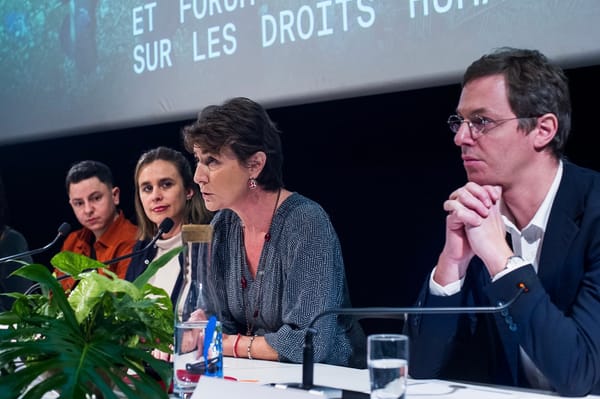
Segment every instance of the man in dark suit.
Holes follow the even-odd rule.
[[[447,120],[459,148],[469,182],[452,193],[443,205],[448,214],[446,220],[446,240],[437,263],[419,296],[417,306],[495,306],[510,301],[521,289],[525,290],[508,309],[496,314],[412,315],[405,326],[412,339],[410,371],[412,377],[457,379],[535,388],[553,391],[565,396],[577,396],[600,392],[600,174],[574,165],[563,158],[563,151],[570,131],[571,109],[567,80],[562,70],[536,50],[502,48],[482,57],[470,65],[464,74],[461,94],[455,114]]]

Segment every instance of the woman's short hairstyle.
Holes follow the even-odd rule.
[[[263,107],[254,101],[244,97],[237,97],[228,100],[221,105],[210,105],[203,109],[194,123],[183,128],[182,135],[187,150],[192,152],[195,145],[210,153],[218,154],[227,148],[231,149],[242,165],[247,165],[249,158],[260,150],[266,154],[266,162],[264,168],[256,178],[257,183],[266,190],[274,191],[283,186],[282,168],[283,162],[283,157],[280,132]]]

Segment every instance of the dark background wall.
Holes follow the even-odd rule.
[[[447,116],[454,111],[460,92],[458,84],[440,87],[270,109],[269,113],[282,130],[285,155],[284,174],[286,186],[319,202],[329,213],[342,243],[353,306],[410,306],[426,275],[434,265],[443,242],[444,218],[442,203],[451,191],[464,183],[465,177],[459,155],[446,124]],[[182,150],[180,130],[190,120],[68,137],[26,143],[0,146],[0,172],[7,186],[12,225],[26,236],[32,249],[41,247],[53,239],[61,222],[66,221],[79,228],[67,200],[63,177],[71,164],[84,159],[97,159],[109,164],[121,189],[122,208],[133,221],[133,170],[138,156],[144,151],[159,145],[167,145]],[[600,91],[600,65],[567,70],[571,85],[573,105],[573,132],[567,147],[567,156],[578,164],[600,170],[600,159],[597,154],[596,126],[598,122],[597,95]],[[396,322],[366,321],[366,329],[396,329]],[[37,261],[47,264],[57,248],[36,257]]]

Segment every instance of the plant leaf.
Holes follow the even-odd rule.
[[[53,266],[61,271],[74,277],[77,277],[81,272],[102,268],[108,268],[105,264],[81,254],[75,253],[68,251],[62,251],[51,258],[50,262]]]
[[[120,279],[110,270],[107,269],[103,272],[107,275],[102,275],[95,272],[89,272],[81,274],[80,282],[70,294],[68,300],[76,315],[78,322],[81,323],[89,313],[91,309],[100,299],[102,292],[123,292],[135,299],[141,298],[142,294],[140,290],[130,282],[125,280]]]
[[[179,246],[181,247],[174,248],[168,251],[150,263],[144,272],[140,275],[133,281],[134,285],[140,289],[147,284],[150,278],[162,267],[169,262],[172,258],[178,254],[183,251],[183,246]]]
[[[68,299],[58,281],[44,265],[30,264],[18,269],[14,274],[38,282],[47,295],[14,293],[15,301],[11,310],[0,314],[0,322],[9,327],[0,331],[0,398],[38,399],[48,392],[56,390],[60,392],[61,397],[80,398],[91,392],[100,393],[106,399],[116,397],[113,390],[116,385],[128,398],[167,398],[167,394],[160,384],[145,373],[143,365],[147,364],[157,372],[168,387],[172,377],[171,365],[151,357],[150,351],[154,348],[169,352],[173,341],[174,317],[172,304],[168,295],[164,290],[148,284],[137,285],[120,279],[106,268],[103,275],[83,270],[98,267],[95,261],[73,254],[66,254],[52,259],[64,269],[78,274],[79,284]],[[154,272],[182,250],[176,249],[160,257],[150,270]],[[127,370],[134,370],[138,375],[134,378],[127,374]]]
[[[77,325],[76,319],[74,313],[67,300],[67,298],[61,286],[57,280],[48,270],[45,266],[38,264],[29,264],[17,269],[14,273],[15,275],[29,279],[39,283],[43,287],[52,292],[52,301],[63,314],[63,316],[68,323],[72,325]]]

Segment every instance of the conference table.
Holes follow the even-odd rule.
[[[224,362],[224,378],[201,378],[191,399],[218,397],[226,398],[295,399],[314,399],[319,397],[336,398],[369,398],[369,378],[367,369],[356,369],[322,364],[318,363],[314,365],[314,383],[317,388],[309,391],[286,387],[290,383],[300,383],[302,379],[302,365],[296,364],[225,357]],[[406,396],[407,399],[475,399],[558,398],[557,394],[547,392],[509,387],[458,382],[457,381],[409,379]],[[584,398],[593,398],[600,399],[600,395],[589,395]],[[324,390],[319,389],[319,386],[329,388]]]

